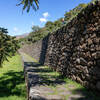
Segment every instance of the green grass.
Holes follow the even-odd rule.
[[[22,54],[30,61],[28,62],[35,61],[33,62],[37,63],[38,67],[37,68],[36,73],[38,73],[42,80],[43,81],[39,81],[40,86],[45,86],[53,90],[54,91],[46,94],[47,95],[53,96],[55,95],[59,95],[57,96],[61,95],[63,98],[63,100],[68,100],[69,98],[69,97],[77,95],[81,95],[84,96],[78,99],[73,98],[73,100],[100,100],[100,96],[97,95],[97,93],[87,89],[80,84],[75,82],[76,81],[72,81],[71,79],[64,77],[63,77],[57,72],[53,71],[50,67],[46,66],[38,65],[39,64],[35,59],[31,57],[26,54]],[[62,93],[66,93],[67,94],[62,94]],[[69,94],[67,93],[68,91],[69,93]]]
[[[28,57],[26,58],[30,61],[28,62],[32,61],[33,63],[33,61],[37,63],[38,63],[36,59],[33,58],[25,53],[23,53],[23,56]]]
[[[84,96],[84,98],[79,99],[82,100],[100,100],[100,96],[95,92],[96,91],[90,90],[84,87],[80,84],[68,78],[64,77],[63,77],[57,72],[53,71],[50,67],[46,66],[42,66],[38,69],[40,70],[38,71],[41,76],[44,77],[44,82],[47,86],[48,85],[49,88],[53,89],[54,92],[52,93],[47,94],[50,95],[60,95],[60,92],[64,92],[62,91],[64,90],[58,91],[59,87],[57,86],[63,83],[64,83],[64,86],[62,87],[67,88],[65,89],[69,91],[72,93],[65,96],[64,94],[63,96],[64,100],[68,100],[68,99],[71,95],[75,95],[80,94]],[[33,59],[33,61],[37,62],[37,61],[30,57],[30,59]]]
[[[5,61],[2,68],[0,68],[0,100],[26,100],[26,88],[24,78],[22,65],[20,56],[19,55],[15,55],[17,56],[13,56],[12,58],[9,58],[9,62]]]
[[[75,81],[72,80],[68,78],[64,77],[63,77],[57,72],[53,71],[47,66],[42,66],[41,65],[40,70],[39,72],[42,77],[44,77],[45,84],[48,85],[49,88],[53,89],[54,92],[52,93],[47,94],[50,95],[60,95],[61,92],[64,92],[64,90],[60,90],[59,92],[59,88],[58,86],[64,83],[63,88],[64,88],[68,91],[72,93],[71,94],[67,94],[67,93],[66,91],[66,95],[62,95],[63,99],[64,98],[63,100],[68,100],[68,99],[71,95],[75,95],[79,94],[84,96],[83,98],[79,99],[76,100],[100,100],[100,96],[94,91],[92,89],[92,91],[88,89],[87,89],[80,84],[75,82]]]

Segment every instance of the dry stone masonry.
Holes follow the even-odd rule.
[[[70,22],[65,26],[58,30],[49,37],[48,48],[46,56],[46,64],[52,67],[53,69],[58,71],[65,76],[70,78],[82,84],[83,85],[93,89],[97,89],[100,90],[100,3],[98,0],[94,5],[93,3],[89,5]]]
[[[46,65],[48,65],[55,70],[60,72],[63,75],[82,84],[82,85],[93,89],[100,90],[100,1],[95,1],[97,2],[89,4],[85,9],[84,9],[73,19],[65,26],[53,33],[48,36],[48,41],[47,39],[43,39],[47,42],[42,42],[36,45],[36,43],[34,44],[34,48],[32,48],[32,52],[30,52],[33,57],[34,57],[37,53],[38,58],[42,52],[45,52],[44,54],[45,58],[44,61]],[[36,51],[35,50],[36,48],[40,48]],[[25,47],[24,50],[25,52]],[[30,49],[29,47],[28,49]],[[41,47],[41,51],[40,49]],[[47,51],[46,49],[47,48]],[[33,52],[35,53],[32,53]],[[46,50],[46,52],[45,51]]]
[[[34,57],[38,62],[39,60],[42,46],[42,40],[41,40],[37,42],[36,42],[33,44],[24,44],[20,50],[18,51],[26,53],[27,54],[32,57]]]

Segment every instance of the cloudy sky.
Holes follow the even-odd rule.
[[[50,21],[54,21],[64,16],[65,12],[70,10],[77,6],[78,4],[83,3],[87,3],[91,1],[92,0],[40,0],[39,9],[38,11],[35,11],[31,9],[29,13],[27,13],[24,11],[23,15],[22,12],[22,6],[18,7],[15,5],[18,4],[20,0],[1,0],[0,3],[0,27],[4,27],[7,28],[10,35],[19,35],[21,34],[30,32],[31,30],[32,25],[40,25],[38,26],[43,27],[48,20]]]

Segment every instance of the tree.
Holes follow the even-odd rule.
[[[3,62],[6,60],[8,60],[7,57],[9,56],[10,57],[15,54],[18,49],[19,49],[18,42],[19,41],[15,40],[15,37],[12,37],[6,34],[7,33],[8,33],[7,29],[3,28],[0,28],[0,67],[1,67]]]
[[[27,9],[27,12],[29,12],[31,7],[35,10],[37,10],[39,7],[39,0],[20,0],[21,2],[16,6],[23,5],[23,10]]]
[[[55,30],[56,30],[62,26],[62,21],[60,20],[58,20],[54,22],[54,25],[55,27],[54,26]]]
[[[48,21],[45,25],[46,29],[50,32],[52,32],[54,29],[54,23],[50,21]]]
[[[39,30],[41,28],[38,26],[32,26],[32,32],[35,32]]]
[[[57,20],[54,22],[48,21],[45,25],[46,29],[50,32],[52,32],[56,30],[62,26],[62,22],[60,18],[59,20]]]

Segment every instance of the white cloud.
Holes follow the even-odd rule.
[[[48,14],[50,13],[46,12],[42,14],[44,15],[43,16],[46,18],[50,15]]]
[[[47,17],[50,15],[48,14],[50,13],[46,12],[42,14],[43,16],[44,17],[40,18],[40,22],[43,23],[47,22]]]
[[[45,18],[40,18],[40,22],[43,23],[43,22],[47,22],[47,19]]]
[[[16,27],[13,28],[14,33],[20,32],[18,31],[20,30]]]

